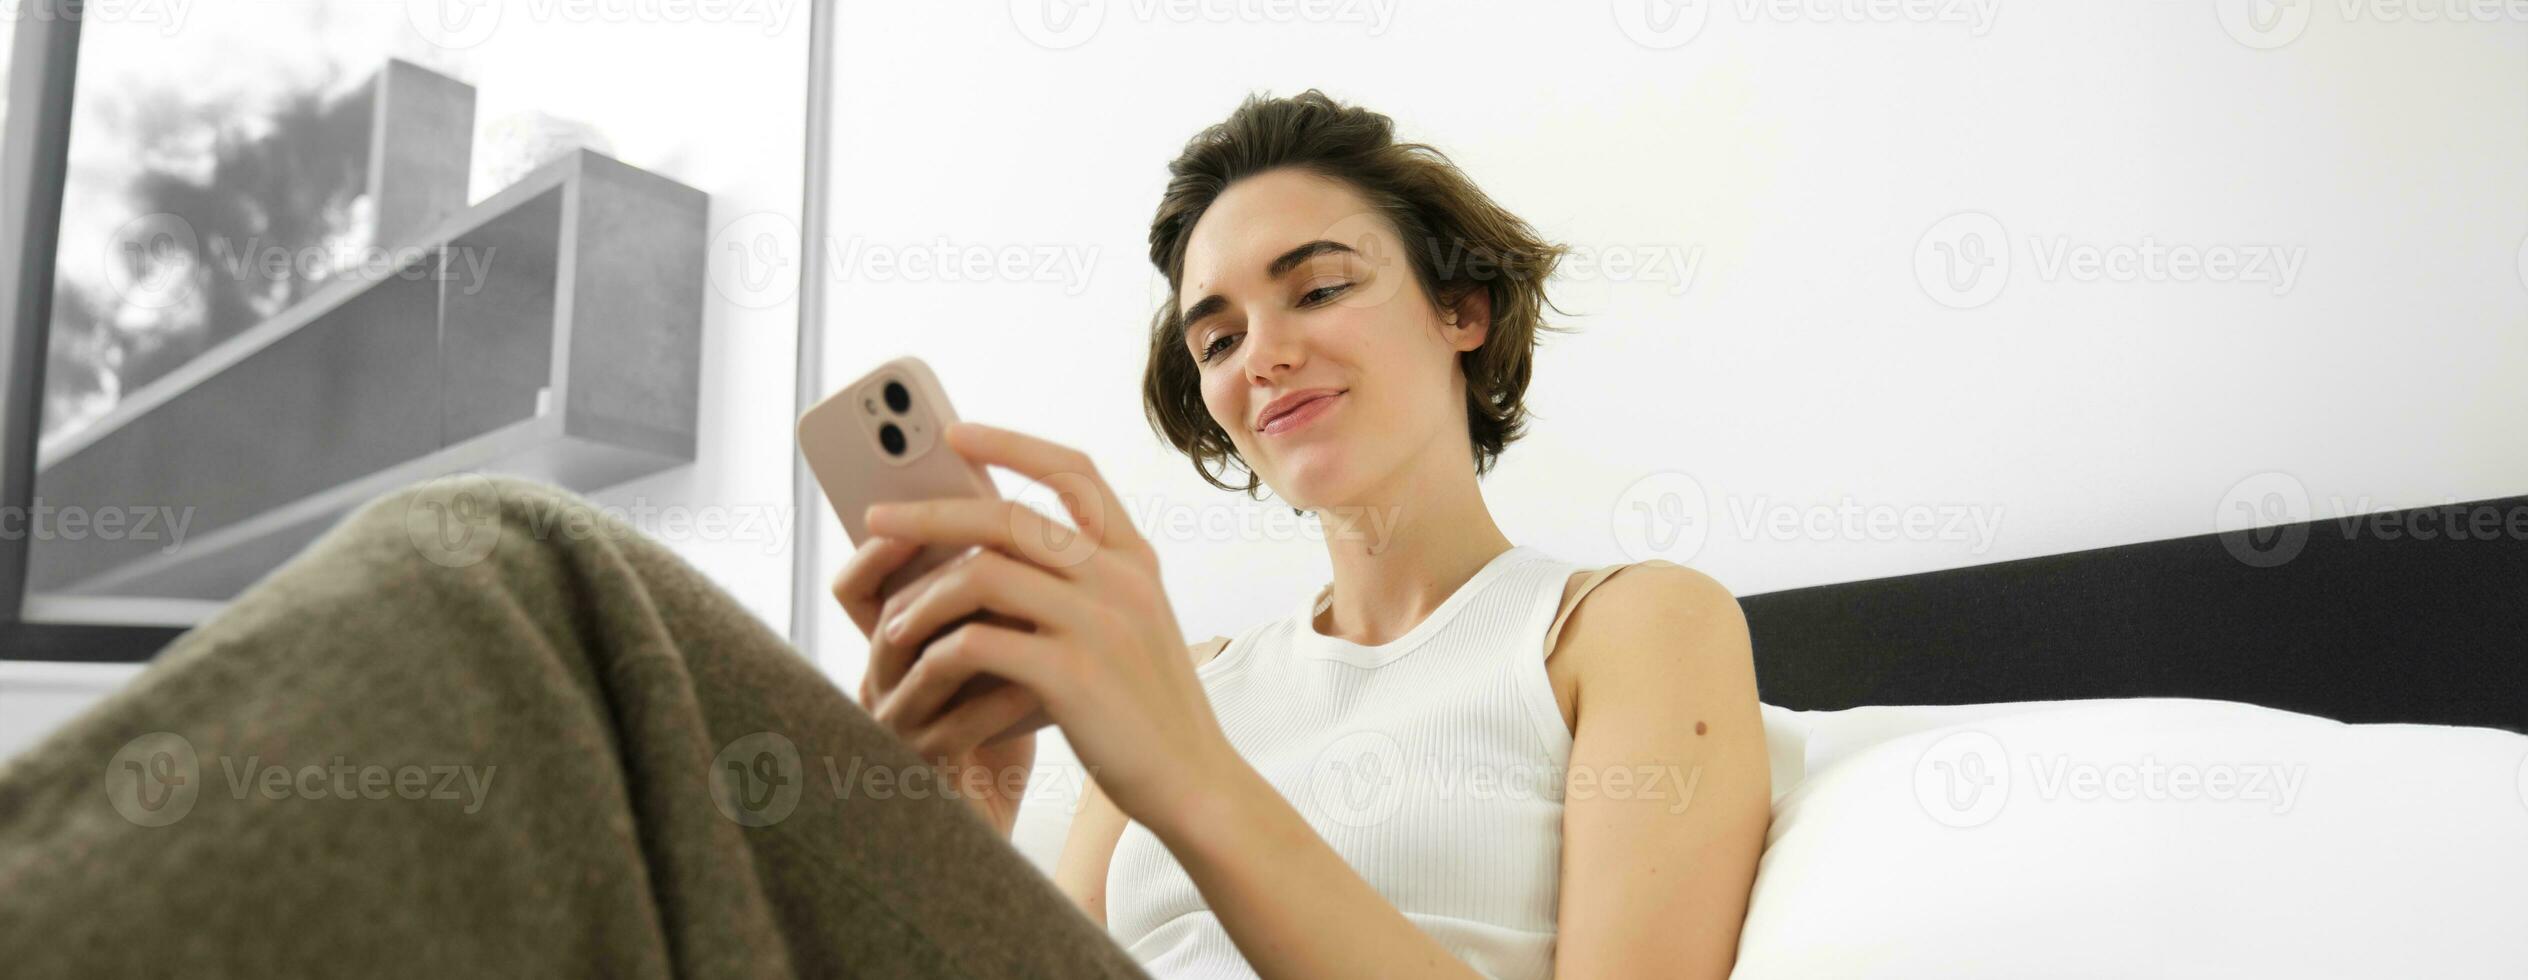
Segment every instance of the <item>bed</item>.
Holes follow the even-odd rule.
[[[2528,496],[2160,541],[1745,597],[1774,765],[1775,817],[1741,939],[1737,977],[2528,976],[2528,701]]]

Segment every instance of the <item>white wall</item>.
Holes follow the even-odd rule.
[[[841,11],[834,249],[1030,250],[1094,258],[1085,274],[943,283],[857,262],[840,266],[826,369],[833,384],[908,351],[936,365],[967,415],[1085,448],[1127,496],[1218,517],[1252,505],[1203,485],[1143,424],[1137,387],[1146,317],[1163,296],[1143,243],[1171,156],[1249,91],[1321,88],[1396,116],[1407,136],[1434,142],[1547,235],[1608,258],[1699,257],[1691,281],[1573,275],[1556,294],[1585,333],[1547,341],[1531,395],[1539,421],[1488,481],[1487,496],[1509,536],[1581,562],[1656,555],[1633,508],[1692,485],[1705,495],[1703,545],[1669,550],[1744,594],[2211,532],[2216,512],[2247,477],[2278,471],[2310,498],[2298,518],[2528,492],[2527,271],[2528,23],[2395,22],[2364,6],[2289,5],[2279,34],[2249,32],[2235,10],[2194,3],[1959,5],[1961,23],[1849,19],[1729,2],[1701,4],[1700,32],[1658,34],[1637,4],[1180,4],[1122,1],[1076,6],[1085,33],[1048,32],[1033,4],[850,4]],[[1316,541],[1263,534],[1162,538],[1172,600],[1189,638],[1232,633],[1278,613],[1329,573]],[[2151,245],[2300,256],[2287,290],[2276,281],[2085,281],[2052,257]],[[1962,211],[1993,215],[2008,240],[2006,287],[1978,308],[1951,309],[1917,273],[1916,253],[1943,260]],[[1864,519],[1857,533],[1745,532],[1743,515],[1827,515],[1848,504]],[[830,608],[820,645],[830,672],[856,679],[866,649]],[[1872,534],[1870,513],[1932,522],[1924,534]],[[829,568],[849,549],[824,513]],[[1951,517],[1987,521],[1989,540],[1952,526]]]
[[[2411,23],[2366,6],[2295,4],[2264,34],[2239,3],[1957,4],[1968,21],[1872,22],[1872,5],[1644,4],[1116,3],[846,5],[841,12],[828,381],[838,383],[903,352],[931,360],[967,415],[1084,448],[1143,516],[1190,514],[1228,533],[1171,534],[1147,518],[1187,638],[1233,634],[1286,608],[1329,575],[1319,543],[1270,521],[1289,513],[1209,488],[1146,428],[1137,395],[1142,333],[1165,288],[1146,261],[1146,225],[1181,143],[1257,88],[1285,95],[1313,86],[1378,109],[1450,154],[1502,203],[1603,264],[1565,276],[1554,295],[1583,334],[1548,339],[1530,396],[1538,420],[1487,481],[1487,497],[1509,537],[1585,563],[1664,556],[1707,570],[1741,595],[2224,530],[2215,516],[2282,501],[2260,524],[2528,492],[2528,194],[2528,23]],[[2144,246],[2297,258],[2286,289],[2276,268],[2100,278],[2056,259],[2136,257]],[[951,282],[865,261],[945,245],[952,256],[1020,251],[1055,260],[1054,272]],[[1996,232],[1961,211],[1991,216],[2009,267],[1984,267],[1984,294],[1951,292],[1946,249]],[[829,603],[818,633],[826,670],[856,685],[866,646]],[[1017,843],[1048,868],[1063,832],[1059,812],[1030,805]],[[830,515],[818,513],[826,568],[849,551]],[[1641,516],[1674,504],[1695,524],[1680,535]],[[1051,737],[1039,762],[1067,778],[1068,750]],[[1067,34],[1042,20],[1045,9],[1079,11]],[[1072,802],[1065,777],[1043,799]]]

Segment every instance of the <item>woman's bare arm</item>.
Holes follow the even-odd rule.
[[[1092,921],[1105,925],[1106,882],[1113,853],[1129,820],[1102,791],[1092,776],[1083,780],[1083,796],[1068,833],[1053,877],[1058,887],[1078,904]],[[1228,638],[1218,637],[1189,646],[1189,655],[1198,668],[1226,646]]]
[[[1664,562],[1648,562],[1609,578],[1574,616],[1558,656],[1577,657],[1579,723],[1567,773],[1555,973],[1591,977],[1727,977],[1770,821],[1770,775],[1747,628],[1738,603],[1726,588],[1699,572]]]

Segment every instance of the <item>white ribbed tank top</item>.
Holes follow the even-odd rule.
[[[1551,975],[1560,863],[1563,778],[1572,742],[1547,678],[1545,644],[1573,566],[1524,545],[1495,556],[1413,630],[1381,646],[1363,646],[1316,632],[1314,619],[1329,597],[1330,585],[1307,597],[1290,614],[1246,630],[1197,671],[1227,736],[1242,756],[1295,806],[1323,839],[1407,918],[1481,973],[1498,978],[1541,978]],[[1154,835],[1136,822],[1128,825],[1114,850],[1107,881],[1109,932],[1156,978],[1255,977],[1181,866]]]

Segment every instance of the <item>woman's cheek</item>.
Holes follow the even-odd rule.
[[[1221,378],[1228,372],[1215,370],[1202,381],[1202,391],[1207,410],[1224,432],[1231,435],[1233,444],[1244,445],[1237,437],[1242,431],[1240,410]]]

